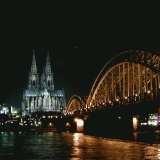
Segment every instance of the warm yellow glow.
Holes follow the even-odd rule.
[[[80,119],[78,119],[77,122],[77,126],[83,126],[84,125],[84,121]]]
[[[79,119],[75,118],[75,122],[77,122],[77,120]]]
[[[134,124],[137,123],[137,118],[135,117],[134,116],[133,121]]]
[[[134,132],[137,128],[138,122],[136,117],[133,117],[133,126]]]
[[[74,133],[74,140],[77,141],[78,141],[79,137],[79,133]]]
[[[158,146],[158,152],[160,152],[160,143]]]
[[[67,121],[66,126],[66,127],[70,127],[70,125]]]
[[[147,93],[150,93],[150,90],[148,90]]]
[[[77,122],[77,126],[83,126],[84,125],[84,121],[81,119],[79,119],[75,118],[75,122]]]

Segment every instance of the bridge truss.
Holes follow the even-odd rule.
[[[76,112],[78,113],[82,112],[82,109],[85,108],[86,102],[86,97],[85,96],[73,95],[70,99],[67,106],[66,111],[68,114],[72,114]]]
[[[73,96],[70,100],[68,107],[70,111],[75,111],[76,109],[81,110],[90,111],[94,111],[103,109],[107,107],[115,107],[127,104],[138,103],[142,101],[147,100],[155,99],[160,97],[160,52],[157,50],[150,52],[135,50],[130,50],[119,54],[112,58],[102,69],[95,80],[88,97],[86,101],[81,102],[81,99]],[[77,101],[79,101],[79,105],[72,105]]]

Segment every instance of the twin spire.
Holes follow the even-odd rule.
[[[37,69],[35,55],[35,51],[33,51],[33,54],[31,68],[31,73],[33,73],[37,74]],[[46,64],[45,73],[51,73],[51,68],[49,55],[49,51],[47,51],[47,55]]]
[[[31,73],[35,73],[36,75],[37,71],[36,63],[35,56],[35,51],[33,51],[33,55],[31,69]]]
[[[45,72],[47,73],[51,73],[50,58],[49,57],[49,51],[47,51],[47,55],[46,64]]]
[[[29,84],[28,88],[31,89],[38,89],[40,87],[41,89],[46,88],[51,89],[49,90],[54,90],[53,74],[52,72],[51,74],[51,68],[49,55],[49,51],[47,51],[47,55],[46,64],[45,68],[44,68],[41,76],[41,80],[39,82],[39,76],[37,72],[36,60],[35,55],[35,51],[33,51],[33,54],[31,68],[31,72],[29,74]]]

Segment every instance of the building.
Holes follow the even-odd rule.
[[[1,105],[0,106],[0,114],[8,114],[9,112],[9,107],[5,106],[5,104]]]
[[[27,89],[25,89],[23,93],[22,108],[22,116],[28,115],[33,113],[41,111],[42,112],[65,112],[66,104],[65,96],[63,88],[62,90],[55,90],[54,87],[54,83],[53,74],[51,70],[50,60],[49,56],[49,52],[47,52],[46,66],[43,68],[43,72],[40,78],[37,70],[35,55],[35,52],[33,52],[32,64],[31,65],[31,70],[29,74],[28,81],[28,85]]]

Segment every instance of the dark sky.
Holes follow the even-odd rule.
[[[2,7],[1,14],[1,24],[0,37],[1,41],[0,50],[0,104],[5,103],[17,107],[21,106],[23,88],[27,88],[28,76],[31,66],[32,55],[34,48],[37,64],[38,72],[42,74],[42,69],[46,61],[47,51],[49,49],[51,65],[54,76],[55,89],[60,89],[64,88],[67,101],[74,94],[83,94],[88,95],[96,77],[104,65],[115,55],[123,51],[131,49],[140,49],[144,50],[156,48],[160,48],[159,37],[158,20],[151,16],[147,16],[145,12],[135,16],[135,12],[131,14],[131,10],[117,10],[115,15],[113,10],[108,11],[94,8],[84,10],[75,8],[70,8],[59,6],[58,9],[55,5],[53,8],[49,5],[46,7],[31,4],[29,7],[23,4],[18,8],[14,3],[14,8],[11,4]]]

